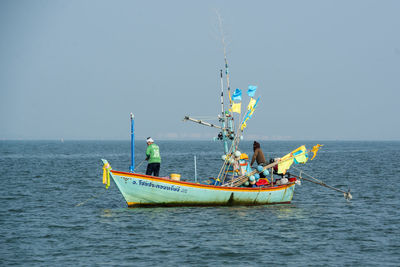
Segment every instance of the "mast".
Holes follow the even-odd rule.
[[[183,120],[186,121],[188,120],[197,123],[207,126],[221,129],[221,131],[216,139],[223,141],[224,145],[224,151],[225,155],[234,152],[229,144],[230,140],[232,143],[235,142],[236,136],[234,128],[234,121],[233,114],[230,110],[232,106],[232,101],[230,93],[230,87],[229,70],[227,58],[225,39],[223,32],[222,25],[222,21],[220,16],[217,11],[219,23],[220,32],[221,32],[224,55],[225,70],[227,87],[228,93],[228,97],[229,101],[228,110],[225,110],[224,97],[224,90],[223,69],[220,70],[221,96],[220,94],[221,110],[221,115],[218,115],[219,122],[221,123],[221,127],[213,124],[187,116],[185,116]]]
[[[220,15],[217,11],[217,15],[219,23],[219,27],[222,39],[223,48],[224,56],[225,67],[225,71],[227,82],[227,86],[229,102],[229,107],[231,107],[232,103],[231,97],[230,94],[230,87],[229,70],[228,63],[226,53],[226,49],[225,38],[222,25],[222,20]]]
[[[223,83],[223,79],[222,68],[220,71],[221,89],[221,110],[222,114],[221,115],[220,120],[222,124],[222,130],[223,128],[222,135],[222,139],[224,143],[224,153],[227,154],[228,152],[228,147],[226,125],[226,120],[227,118],[225,113],[224,104],[224,93],[223,95],[224,88]]]
[[[224,89],[223,84],[223,79],[222,68],[220,71],[221,90],[221,108],[222,116],[224,116],[224,101],[223,96],[224,98],[223,89]]]
[[[226,155],[229,151],[227,141],[231,139],[232,140],[236,139],[235,138],[234,127],[233,117],[233,113],[231,112],[230,111],[228,117],[226,113],[223,114],[224,121],[223,122],[223,128],[228,128],[228,131],[223,132],[223,137],[224,143],[225,153]],[[228,95],[229,103],[229,110],[232,106],[232,101],[230,91],[230,82],[229,69],[228,65],[226,47],[225,38],[222,25],[222,20],[220,15],[217,11],[217,15],[219,23],[219,27],[221,35],[223,47],[224,56],[225,70],[226,79]],[[222,83],[222,70],[221,72],[221,85]]]

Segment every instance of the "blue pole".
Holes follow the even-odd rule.
[[[131,118],[131,161],[130,172],[133,173],[135,168],[134,155],[134,116],[131,112],[130,116]]]

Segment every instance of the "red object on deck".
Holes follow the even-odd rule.
[[[292,178],[288,178],[289,182],[296,182],[297,179],[294,177],[290,177]]]
[[[260,178],[256,184],[257,186],[268,185],[269,183],[267,179]]]

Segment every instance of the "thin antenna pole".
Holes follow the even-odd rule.
[[[223,95],[224,97],[223,93],[224,89],[223,83],[223,79],[222,68],[220,71],[221,90],[221,108],[222,116],[225,117],[224,106],[224,102]]]
[[[223,48],[224,54],[225,68],[225,72],[227,80],[227,85],[229,104],[229,110],[232,106],[232,101],[231,99],[230,88],[229,71],[226,52],[226,48],[225,39],[222,26],[222,20],[220,14],[216,10],[216,14],[218,18],[220,31],[222,39]],[[227,136],[229,132],[232,132],[233,126],[233,116],[232,112],[230,112],[230,116],[226,118],[226,114],[223,114],[223,128],[229,128],[229,131],[224,130],[223,135],[223,137],[225,154],[227,154],[229,150],[228,147],[228,141],[229,137]],[[221,84],[223,84],[222,79],[222,70],[221,73]]]
[[[131,161],[130,172],[133,173],[135,169],[134,152],[134,116],[131,112],[130,116],[131,122]]]
[[[227,80],[227,85],[228,95],[230,107],[231,107],[232,103],[230,92],[230,87],[229,70],[228,63],[226,53],[226,49],[225,38],[222,25],[222,20],[220,15],[217,10],[216,12],[219,22],[219,26],[222,39],[223,48],[224,54],[225,68],[225,72]]]
[[[196,155],[194,155],[194,162],[195,176],[195,181],[197,184],[197,166],[196,159]]]

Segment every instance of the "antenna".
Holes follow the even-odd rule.
[[[227,85],[228,95],[230,107],[231,107],[232,103],[231,102],[230,87],[229,70],[227,58],[226,53],[226,47],[225,38],[222,25],[222,20],[220,15],[218,11],[216,9],[216,14],[218,18],[219,23],[219,27],[221,35],[223,47],[224,54],[225,68],[225,72],[227,80]]]

